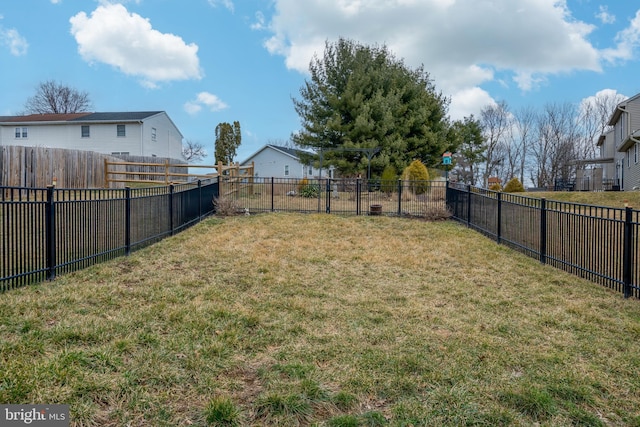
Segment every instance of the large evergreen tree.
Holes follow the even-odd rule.
[[[238,121],[234,121],[233,125],[226,122],[218,124],[215,129],[215,164],[221,162],[226,165],[231,164],[237,152],[237,149],[241,143],[241,133],[240,124]]]
[[[302,129],[291,138],[299,146],[323,152],[325,164],[334,164],[342,174],[347,175],[364,172],[367,168],[367,155],[362,150],[380,147],[380,151],[371,161],[372,174],[379,176],[387,164],[401,171],[414,159],[419,159],[427,166],[437,165],[446,146],[448,99],[438,92],[423,67],[412,69],[399,60],[385,47],[362,45],[350,40],[340,39],[335,43],[326,43],[324,55],[313,59],[310,65],[310,78],[300,90],[301,99],[294,99],[295,110],[300,116]]]

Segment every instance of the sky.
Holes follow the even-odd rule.
[[[322,56],[326,44],[341,37],[370,45],[384,45],[411,68],[423,65],[437,89],[450,98],[449,116],[454,120],[473,114],[477,116],[483,107],[503,101],[512,109],[528,106],[540,108],[549,103],[573,103],[577,105],[603,91],[628,96],[640,94],[640,0],[109,0],[1,0],[0,13],[0,115],[22,114],[25,103],[41,82],[51,80],[88,93],[95,111],[166,111],[187,140],[203,144],[209,156],[199,163],[212,165],[216,127],[218,123],[240,121],[243,139],[235,160],[243,161],[266,144],[285,144],[301,126],[291,99],[300,99],[300,89],[308,78],[308,65],[315,55]]]

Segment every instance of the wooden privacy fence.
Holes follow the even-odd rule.
[[[62,188],[101,188],[106,186],[104,169],[106,161],[116,161],[115,157],[90,151],[73,150],[39,147],[11,146],[0,146],[0,186],[8,187],[41,188],[54,184]]]
[[[241,166],[237,163],[229,165],[217,164],[219,165],[192,165],[184,163],[171,163],[168,158],[160,162],[135,162],[119,160],[115,161],[104,159],[104,177],[105,187],[109,187],[113,183],[130,183],[134,182],[156,184],[161,183],[165,184],[191,182],[196,180],[211,179],[220,176],[223,182],[233,187],[243,182],[252,180],[254,173],[254,164],[247,166]],[[191,173],[189,169],[207,169],[216,171],[208,173]]]

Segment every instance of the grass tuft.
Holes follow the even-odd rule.
[[[205,410],[205,419],[208,426],[224,427],[226,426],[231,427],[240,425],[240,411],[233,401],[227,397],[216,397],[209,402]]]

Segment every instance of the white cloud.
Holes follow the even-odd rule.
[[[51,0],[51,3],[54,4],[58,4],[62,2],[62,0]]]
[[[602,53],[602,57],[606,60],[612,63],[620,61],[625,61],[633,59],[637,50],[640,45],[640,10],[638,10],[634,18],[630,22],[629,26],[617,34],[615,39],[617,44],[616,48],[605,49]]]
[[[607,6],[602,6],[602,4],[599,8],[599,13],[595,16],[604,24],[611,24],[615,23],[616,19],[615,15],[609,13],[608,8]]]
[[[522,91],[533,90],[551,75],[580,70],[601,71],[599,51],[589,42],[588,37],[595,27],[573,17],[564,0],[498,0],[488,1],[466,0],[275,0],[275,12],[267,27],[272,33],[264,44],[271,54],[284,56],[287,67],[305,73],[314,54],[322,55],[326,40],[331,42],[343,37],[367,44],[384,44],[411,67],[423,64],[435,81],[436,87],[452,97],[452,111],[456,104],[461,105],[463,94],[476,97],[468,102],[473,105],[479,99],[490,100],[490,95],[478,88],[482,84],[495,79],[496,71],[511,77]]]
[[[259,11],[255,13],[256,22],[250,25],[251,29],[256,30],[263,30],[267,29],[265,22],[266,22],[264,14]]]
[[[189,101],[184,104],[184,108],[187,113],[194,115],[201,111],[203,107],[207,107],[210,111],[215,112],[223,110],[229,106],[221,100],[215,95],[208,92],[200,92],[194,100]]]
[[[125,74],[140,77],[144,86],[153,87],[162,82],[177,80],[200,79],[203,75],[197,54],[198,47],[195,43],[187,44],[178,36],[153,29],[149,21],[137,14],[129,12],[123,5],[104,3],[91,13],[90,17],[81,12],[71,18],[71,32],[78,44],[78,51],[86,62],[100,62],[113,66]]]
[[[29,44],[24,37],[20,35],[16,29],[6,29],[0,26],[0,44],[8,47],[12,55],[17,56],[21,56],[26,54],[28,49]]]
[[[232,1],[230,0],[208,0],[209,4],[214,7],[216,7],[219,5],[221,5],[226,8],[232,12],[234,11],[234,5]]]

